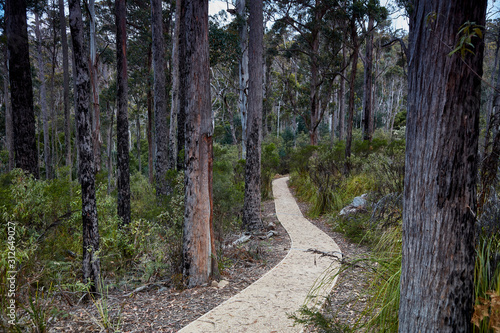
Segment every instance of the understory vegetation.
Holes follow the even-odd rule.
[[[364,141],[358,136],[353,143],[353,154],[350,161],[344,159],[342,143],[338,142],[333,148],[308,146],[298,150],[291,166],[291,183],[300,199],[310,203],[309,217],[325,216],[332,229],[345,235],[351,242],[366,246],[370,249],[369,256],[343,260],[340,271],[330,273],[331,280],[346,271],[353,265],[364,267],[370,277],[369,286],[362,295],[327,314],[322,311],[315,311],[305,307],[293,316],[296,322],[314,326],[321,332],[397,332],[401,267],[403,191],[405,152],[404,138],[395,136],[391,139],[378,132],[371,143]],[[500,326],[500,228],[497,223],[500,217],[499,202],[497,195],[493,193],[477,223],[477,254],[475,272],[475,303],[473,320],[474,332],[496,332]],[[361,312],[355,313],[356,317],[355,324],[348,325],[337,318],[337,314],[347,310],[360,299],[367,300]],[[365,194],[367,205],[350,213],[340,214],[342,208],[348,206],[354,198]],[[346,176],[343,168],[347,161],[351,164],[351,172]]]

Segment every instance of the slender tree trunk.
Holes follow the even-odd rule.
[[[90,107],[90,81],[88,63],[86,60],[86,52],[84,48],[83,24],[81,10],[79,0],[69,0],[69,20],[72,38],[73,50],[73,54],[76,74],[74,78],[76,86],[75,95],[76,102],[75,111],[77,128],[79,159],[80,180],[82,196],[83,247],[83,273],[84,283],[90,283],[90,290],[94,293],[100,293],[100,272],[98,220],[95,193],[95,177],[93,147],[91,127]]]
[[[139,173],[142,173],[141,158],[141,146],[140,139],[141,141],[140,122],[140,111],[138,107],[136,118],[136,145],[137,153],[138,165],[138,169]]]
[[[369,33],[366,40],[365,55],[364,87],[364,95],[363,104],[364,116],[363,139],[371,141],[373,133],[374,128],[373,127],[373,112],[372,97],[373,65],[373,34],[374,20],[373,16],[369,16],[368,27],[368,31]]]
[[[240,20],[239,27],[241,57],[239,60],[239,99],[238,103],[241,117],[242,131],[242,158],[246,159],[247,141],[247,116],[248,108],[247,93],[249,76],[248,65],[249,67],[248,48],[248,28],[246,16],[246,0],[238,0],[236,3],[236,8],[237,14]]]
[[[11,93],[11,102],[13,118],[13,126],[15,161],[16,167],[20,168],[32,174],[35,178],[39,178],[38,154],[36,144],[35,116],[34,112],[31,71],[30,67],[29,50],[27,27],[26,4],[26,0],[6,0],[6,24],[7,42],[9,53],[9,73]]]
[[[155,162],[156,176],[156,193],[159,198],[169,194],[167,182],[168,160],[169,139],[168,116],[166,101],[165,80],[165,45],[163,32],[162,9],[162,0],[151,0],[152,34],[153,41],[152,44],[154,75],[154,99],[156,143],[156,158]]]
[[[63,59],[63,94],[64,116],[65,145],[66,166],[69,168],[68,176],[69,174],[69,180],[71,183],[72,175],[72,157],[71,140],[70,119],[69,96],[69,70],[68,51],[68,47],[66,31],[66,21],[64,11],[64,0],[58,0],[59,12],[60,28],[62,49]]]
[[[357,71],[357,67],[359,46],[357,32],[356,27],[355,18],[353,18],[350,23],[351,27],[351,34],[353,45],[353,53],[351,67],[351,76],[349,84],[349,95],[348,118],[345,154],[346,160],[344,170],[345,175],[350,172],[350,159],[351,155],[352,135],[354,112],[355,93],[354,88]]]
[[[175,25],[172,43],[172,95],[170,117],[168,160],[168,169],[173,170],[177,168],[178,162],[178,116],[180,112],[180,99],[179,84],[180,80],[179,75],[179,33],[181,9],[182,1],[176,1],[175,18]]]
[[[129,128],[127,103],[128,97],[128,86],[127,82],[128,78],[127,70],[126,45],[126,0],[115,0],[115,9],[117,33],[116,37],[117,49],[117,141],[118,159],[117,163],[118,173],[117,181],[118,191],[118,215],[121,219],[122,225],[128,225],[130,222],[130,185],[129,162]]]
[[[472,332],[471,318],[473,309],[474,285],[476,198],[476,188],[482,65],[484,42],[478,38],[472,38],[474,55],[468,54],[463,61],[459,52],[450,56],[449,45],[457,45],[456,34],[465,22],[473,22],[484,27],[487,1],[464,1],[426,0],[415,3],[410,19],[410,44],[409,83],[403,223],[403,234],[400,305],[399,314],[399,332]],[[429,13],[437,13],[434,20],[427,20]]]
[[[113,162],[112,156],[113,146],[113,135],[114,113],[114,107],[110,108],[109,101],[107,106],[109,114],[108,117],[110,119],[110,123],[108,131],[108,151],[107,155],[108,159],[108,166],[107,164],[108,172],[108,186],[107,190],[108,196],[111,192],[112,188]]]
[[[94,151],[96,172],[99,172],[101,167],[101,147],[100,120],[99,90],[98,63],[96,51],[97,44],[96,39],[95,23],[96,19],[95,14],[95,7],[94,0],[89,0],[90,28],[90,73],[93,97],[93,109],[94,113],[93,122],[93,129]]]
[[[263,227],[261,215],[261,193],[260,189],[261,183],[261,156],[262,122],[263,96],[262,92],[263,76],[263,69],[262,65],[263,53],[263,0],[251,0],[250,7],[249,23],[250,27],[249,40],[249,88],[248,111],[247,152],[246,158],[245,175],[245,186],[243,216],[242,220],[243,226],[246,230],[257,230]]]
[[[345,80],[344,76],[346,64],[346,47],[344,44],[342,47],[342,72],[340,78],[340,89],[338,99],[339,97],[339,112],[338,116],[339,120],[339,139],[344,141],[345,129]]]
[[[5,122],[6,148],[8,152],[8,169],[9,171],[13,170],[15,166],[15,162],[14,157],[15,156],[14,149],[13,121],[12,109],[11,107],[9,91],[9,80],[7,50],[5,52],[6,57],[4,63],[4,77],[3,84],[4,88],[5,110]]]
[[[37,55],[38,67],[40,83],[40,99],[42,119],[43,124],[44,142],[44,153],[45,173],[46,179],[51,179],[52,171],[52,164],[50,142],[49,117],[47,107],[47,100],[45,78],[45,65],[43,60],[42,45],[42,41],[40,29],[40,24],[38,12],[36,10],[35,15],[35,31],[37,42]]]
[[[182,4],[180,35],[181,55],[179,64],[181,74],[180,90],[185,92],[181,97],[180,105],[185,105],[186,118],[185,155],[186,166],[185,175],[185,207],[183,237],[183,273],[188,287],[192,287],[207,283],[211,276],[218,277],[218,268],[216,258],[213,228],[212,173],[213,156],[212,137],[213,132],[210,93],[210,82],[208,32],[208,0],[185,0]]]
[[[148,171],[149,183],[153,184],[154,180],[153,161],[153,123],[154,121],[152,111],[152,101],[153,99],[151,87],[152,85],[150,76],[148,76],[147,85],[147,129],[148,151]],[[151,70],[152,62],[152,47],[151,43],[148,52],[148,72],[152,71]]]

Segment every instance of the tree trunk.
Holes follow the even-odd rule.
[[[182,1],[176,1],[175,18],[175,25],[172,43],[172,95],[170,117],[169,143],[168,156],[168,169],[173,170],[177,168],[178,160],[178,117],[180,110],[180,97],[179,86],[180,82],[179,73],[179,35],[181,8]]]
[[[6,57],[4,63],[4,78],[3,83],[4,89],[5,111],[5,134],[6,138],[5,140],[6,144],[6,148],[8,152],[8,171],[11,171],[15,166],[14,155],[15,157],[14,150],[13,121],[12,109],[11,107],[9,91],[9,80],[7,50],[5,52]]]
[[[345,131],[345,78],[344,76],[346,64],[346,47],[344,44],[342,47],[342,72],[340,78],[340,89],[338,99],[339,97],[339,116],[338,114],[339,122],[339,139],[342,140],[344,139]]]
[[[32,174],[35,178],[39,178],[38,154],[36,143],[35,116],[34,112],[32,84],[27,27],[26,4],[26,0],[6,0],[6,25],[7,41],[9,53],[9,74],[11,93],[11,103],[13,118],[13,128],[15,159],[16,167],[20,168]]]
[[[355,20],[357,19],[354,17],[351,21],[350,25],[352,42],[353,44],[353,53],[351,67],[351,76],[349,84],[349,96],[348,115],[348,119],[346,141],[345,156],[346,160],[344,168],[344,173],[347,174],[350,172],[350,159],[351,155],[352,135],[353,124],[354,112],[355,93],[354,88],[357,71],[357,67],[359,46],[356,25]]]
[[[239,24],[240,48],[241,52],[241,56],[239,60],[239,99],[238,103],[241,117],[242,131],[242,158],[246,159],[247,141],[247,116],[248,108],[247,93],[249,76],[248,65],[249,60],[248,51],[248,28],[246,16],[246,7],[245,0],[238,0],[236,3],[236,11],[240,21]]]
[[[93,108],[94,112],[93,123],[93,129],[94,151],[96,172],[100,172],[101,162],[101,145],[100,122],[99,88],[98,67],[98,61],[96,53],[97,41],[96,43],[95,21],[96,21],[94,0],[89,0],[90,28],[90,74],[93,97]]]
[[[166,102],[165,79],[165,44],[163,35],[162,4],[162,0],[151,0],[152,34],[153,41],[152,44],[154,75],[154,102],[156,142],[156,157],[155,161],[156,177],[156,193],[158,198],[162,197],[169,194],[166,177],[168,169],[169,130],[167,121],[168,115]]]
[[[142,173],[141,159],[141,146],[140,139],[141,141],[140,122],[140,110],[138,107],[137,111],[136,120],[136,145],[138,164],[138,172],[141,173]]]
[[[185,92],[181,97],[180,103],[185,106],[186,114],[185,159],[186,163],[185,178],[185,207],[183,237],[183,273],[188,287],[194,287],[208,282],[210,277],[218,275],[213,229],[212,174],[213,155],[212,136],[213,132],[210,93],[210,81],[208,33],[208,0],[184,0],[182,6],[180,35],[181,55],[179,61],[181,77],[180,90]]]
[[[72,175],[71,171],[72,167],[71,139],[70,120],[69,97],[69,70],[68,51],[68,47],[66,31],[66,21],[64,11],[64,0],[58,0],[61,39],[63,58],[63,95],[64,117],[65,145],[65,149],[66,165],[69,169],[68,176],[69,174],[69,180],[71,183]]]
[[[476,188],[482,64],[484,44],[479,38],[472,38],[474,55],[468,54],[462,60],[459,52],[449,56],[450,46],[457,45],[456,34],[465,22],[473,22],[484,27],[487,1],[464,1],[426,0],[415,3],[410,19],[410,49],[408,108],[403,223],[403,234],[400,307],[399,312],[399,332],[472,332],[471,318],[473,307],[474,288]],[[432,20],[428,19],[430,13],[436,13]]]
[[[152,111],[152,99],[153,99],[151,87],[151,79],[148,75],[147,86],[147,129],[148,151],[148,173],[149,183],[153,184],[154,180],[153,161],[153,123],[154,121]],[[152,64],[152,47],[151,43],[148,52],[148,73],[150,73]]]
[[[368,24],[368,35],[366,40],[365,59],[364,84],[364,95],[363,104],[364,116],[363,139],[371,141],[373,133],[374,128],[373,107],[372,102],[373,60],[373,36],[374,18],[370,14]]]
[[[127,82],[128,78],[127,70],[126,47],[126,0],[115,0],[115,7],[116,22],[117,32],[116,36],[117,50],[117,152],[117,164],[118,174],[117,178],[118,194],[118,215],[121,219],[122,226],[130,224],[130,186],[129,163],[129,129],[127,104],[128,96],[128,86]]]
[[[110,123],[108,131],[108,184],[108,188],[107,190],[108,196],[111,192],[112,185],[113,165],[112,153],[113,143],[113,134],[114,112],[114,108],[109,107],[109,101],[108,103],[108,107]]]
[[[73,50],[73,54],[76,74],[74,78],[76,86],[75,95],[76,102],[75,110],[77,129],[79,157],[80,182],[81,186],[82,200],[83,242],[83,273],[84,283],[90,283],[90,292],[100,294],[100,260],[98,256],[99,250],[99,241],[98,220],[95,193],[95,177],[93,147],[91,127],[91,121],[89,105],[90,101],[90,83],[88,63],[84,47],[83,24],[81,10],[79,0],[69,0],[69,20],[72,38]]]
[[[42,45],[42,41],[40,29],[40,25],[39,16],[37,11],[35,11],[35,31],[37,42],[37,55],[38,67],[40,83],[40,99],[44,139],[44,153],[45,173],[46,179],[51,179],[52,171],[52,164],[50,142],[49,117],[47,107],[47,100],[45,78],[45,65],[43,60]]]
[[[251,0],[249,8],[250,12],[249,19],[250,30],[249,37],[249,87],[248,110],[247,150],[245,172],[245,185],[244,202],[242,222],[245,229],[250,231],[260,229],[263,227],[261,215],[261,193],[260,189],[261,181],[261,156],[262,122],[263,94],[262,88],[263,82],[263,69],[262,65],[263,53],[263,0]]]

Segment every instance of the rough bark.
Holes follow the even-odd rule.
[[[181,97],[180,103],[185,106],[186,113],[185,160],[185,207],[183,237],[183,274],[188,288],[207,283],[211,276],[218,275],[213,230],[212,171],[213,156],[212,137],[213,132],[211,111],[208,30],[208,0],[187,0],[183,2],[181,17],[180,38],[181,52],[182,56],[179,63],[181,75],[180,90],[185,92]]]
[[[180,13],[179,20],[179,30],[178,45],[177,52],[178,50],[179,72],[179,108],[177,114],[177,170],[185,170],[185,142],[186,120],[186,113],[185,104],[180,101],[187,99],[186,98],[186,92],[181,88],[182,82],[181,82],[186,75],[187,74],[183,72],[183,68],[181,67],[181,63],[185,58],[184,50],[186,49],[185,38],[181,38],[181,35],[185,33],[183,30],[185,26],[184,25],[181,18],[185,11],[184,4],[184,0],[179,0],[178,8],[179,9],[175,11]]]
[[[363,139],[371,141],[373,133],[374,127],[373,105],[372,101],[373,91],[372,93],[373,73],[373,37],[374,17],[369,15],[368,26],[368,34],[366,38],[365,53],[364,87],[364,91],[363,108],[364,112],[363,127]]]
[[[68,47],[66,31],[66,21],[64,11],[64,0],[58,0],[59,11],[60,29],[62,50],[63,60],[63,96],[64,118],[65,146],[66,167],[69,167],[69,179],[71,182],[72,176],[72,158],[71,139],[70,120],[69,97],[69,70],[68,51]]]
[[[179,72],[179,35],[181,7],[182,2],[180,1],[176,1],[174,33],[172,39],[172,95],[170,117],[169,143],[168,154],[168,168],[172,170],[177,169],[178,153],[178,115],[180,111]]]
[[[95,7],[94,0],[89,0],[90,31],[90,75],[92,88],[93,106],[94,115],[93,118],[93,129],[94,151],[96,172],[100,172],[101,162],[101,142],[102,140],[100,132],[100,116],[99,93],[98,61],[96,51],[97,44],[96,40],[95,21],[96,21],[95,14]]]
[[[116,39],[117,47],[117,154],[117,167],[118,173],[117,177],[118,197],[118,205],[117,209],[122,225],[128,225],[130,222],[130,186],[129,163],[129,133],[128,110],[127,104],[128,96],[128,82],[126,51],[126,0],[115,0],[115,10],[117,33]]]
[[[165,45],[163,33],[163,28],[161,0],[151,0],[152,34],[152,47],[153,57],[154,79],[154,103],[156,142],[156,157],[155,161],[156,177],[156,193],[159,198],[169,194],[166,177],[168,169],[168,144],[169,139],[168,116],[166,101],[165,80]]]
[[[99,241],[98,220],[95,193],[95,175],[92,134],[91,130],[90,103],[90,80],[88,64],[86,54],[84,47],[83,24],[81,10],[79,0],[69,0],[69,20],[71,32],[73,48],[73,53],[75,68],[75,83],[76,87],[75,94],[76,104],[75,111],[78,141],[80,179],[82,198],[83,246],[83,275],[84,283],[90,283],[90,290],[94,293],[100,293],[100,260],[98,256],[99,246]]]
[[[238,103],[240,112],[242,128],[242,158],[246,159],[247,141],[247,122],[248,102],[247,97],[249,75],[248,64],[249,60],[248,49],[248,26],[246,16],[246,0],[238,0],[236,3],[236,10],[239,20],[239,28],[240,44],[241,56],[239,59],[239,98]]]
[[[148,151],[148,175],[149,183],[153,184],[154,180],[153,161],[153,122],[154,122],[152,110],[152,99],[153,101],[152,91],[151,86],[152,88],[151,79],[148,75],[147,86],[147,129]],[[151,43],[148,52],[148,73],[151,69],[152,63],[152,47]]]
[[[4,90],[5,110],[5,132],[6,140],[5,138],[6,147],[8,154],[8,170],[10,171],[14,168],[15,164],[14,157],[14,149],[13,122],[13,118],[11,105],[10,101],[9,86],[8,61],[7,57],[6,55],[3,68],[4,72],[3,86]],[[4,54],[7,55],[7,50]]]
[[[11,103],[13,119],[13,131],[14,141],[15,163],[16,167],[20,168],[32,174],[35,178],[39,178],[38,154],[36,144],[35,116],[34,112],[33,99],[32,83],[29,54],[29,48],[27,28],[26,0],[6,0],[6,24],[7,42],[9,54],[9,75],[11,94]]]
[[[37,11],[35,13],[35,29],[37,52],[38,71],[40,82],[40,100],[43,129],[44,149],[44,153],[45,173],[46,179],[51,179],[52,171],[52,163],[50,142],[49,123],[49,117],[47,107],[46,81],[45,78],[45,67],[43,59],[42,45],[42,41],[40,29],[40,24],[39,15]]]
[[[261,215],[261,193],[260,189],[261,177],[261,151],[262,129],[263,89],[263,69],[262,65],[263,53],[263,4],[262,0],[252,0],[250,3],[249,23],[250,27],[249,38],[249,84],[248,113],[247,150],[245,172],[245,185],[243,215],[242,219],[243,227],[247,230],[257,230],[263,227]]]
[[[457,33],[464,22],[473,22],[484,27],[487,1],[466,1],[424,0],[415,3],[410,17],[409,82],[406,157],[403,221],[403,238],[399,332],[472,332],[471,319],[474,293],[473,278],[475,255],[475,235],[476,189],[481,81],[484,43],[478,38],[472,38],[474,54],[461,59],[459,52],[449,57],[450,48],[457,43]],[[428,13],[435,13],[430,21]]]

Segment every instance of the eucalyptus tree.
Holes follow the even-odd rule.
[[[188,287],[192,287],[207,283],[210,277],[219,275],[215,249],[213,221],[212,182],[213,149],[212,138],[213,130],[211,110],[208,30],[208,0],[182,0],[179,41],[180,45],[180,79],[181,103],[186,111],[185,162],[185,204],[183,238],[183,274]]]
[[[453,2],[442,0],[426,0],[414,2],[410,12],[409,81],[403,224],[402,262],[400,287],[399,332],[472,332],[471,318],[473,310],[475,256],[476,188],[478,161],[479,116],[481,97],[481,81],[484,45],[478,32],[485,24],[487,1],[462,0]],[[471,34],[463,35],[461,27],[467,27]],[[459,45],[459,52],[451,52],[454,45]]]
[[[7,43],[9,55],[9,77],[11,93],[11,103],[13,119],[13,136],[16,167],[20,168],[32,174],[35,178],[39,178],[38,154],[36,142],[35,116],[34,112],[32,82],[30,63],[28,35],[27,29],[26,0],[6,0],[6,27]]]
[[[79,0],[69,0],[69,23],[71,31],[73,50],[73,57],[75,73],[74,77],[75,85],[75,109],[79,158],[79,178],[81,186],[82,204],[83,242],[83,275],[84,283],[89,283],[91,292],[99,294],[101,289],[100,280],[99,237],[97,208],[95,190],[95,170],[91,122],[90,99],[91,90],[89,64],[86,60],[87,56],[84,44],[84,36],[82,14]]]

